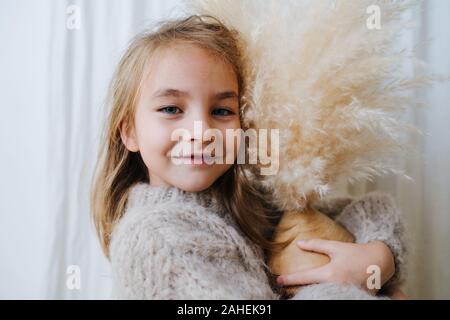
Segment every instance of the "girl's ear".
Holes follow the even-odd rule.
[[[127,121],[123,121],[120,127],[120,133],[121,139],[126,148],[131,152],[135,152],[139,151],[139,148],[134,127],[130,128],[128,125]]]

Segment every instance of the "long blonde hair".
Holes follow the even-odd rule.
[[[238,44],[238,33],[228,29],[219,21],[211,16],[195,15],[184,19],[162,22],[155,31],[141,33],[133,41],[119,63],[110,85],[107,105],[110,109],[103,135],[91,193],[91,213],[105,255],[109,258],[109,249],[110,237],[116,224],[123,214],[130,188],[138,182],[149,182],[148,172],[139,152],[129,152],[121,141],[120,130],[122,124],[133,124],[135,108],[140,92],[140,87],[149,57],[159,48],[177,42],[187,42],[208,50],[224,59],[233,67],[237,78],[241,105],[244,88],[242,73],[243,63]],[[232,214],[245,235],[265,249],[271,249],[275,245],[268,239],[272,233],[274,224],[270,221],[273,217],[273,212],[264,194],[253,185],[243,166],[235,164],[213,184],[212,190],[217,198]]]

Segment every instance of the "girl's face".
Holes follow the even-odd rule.
[[[189,44],[177,44],[158,51],[152,57],[148,75],[143,79],[141,95],[136,108],[134,129],[127,133],[121,129],[122,139],[127,149],[133,152],[139,151],[148,169],[151,185],[160,186],[175,186],[186,191],[200,191],[207,188],[234,164],[225,161],[226,154],[231,152],[235,155],[239,145],[230,150],[226,150],[226,129],[240,129],[238,90],[237,78],[230,64],[215,56],[206,50]],[[222,140],[223,149],[212,155],[223,154],[223,163],[206,164],[201,155],[205,156],[205,147],[213,141],[204,136],[205,131],[210,131],[216,128],[221,134],[221,138],[215,137],[217,144]],[[180,150],[181,145],[188,148],[189,153],[180,155],[182,164],[174,163],[172,156],[175,149]],[[180,139],[173,139],[172,135],[175,129],[183,129],[191,135]],[[198,158],[199,153],[202,164],[196,164],[200,160],[193,161],[192,156]],[[198,120],[197,127],[194,135],[194,124]],[[201,123],[201,131],[198,130]]]

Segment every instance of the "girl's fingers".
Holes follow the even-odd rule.
[[[292,285],[305,285],[324,282],[326,278],[327,271],[326,266],[320,266],[322,267],[308,269],[303,271],[291,274],[282,275],[277,278],[277,284],[287,286]]]
[[[331,257],[336,251],[336,248],[339,246],[340,242],[336,241],[320,239],[311,239],[309,240],[301,240],[297,241],[297,245],[302,249],[308,251],[312,251],[325,254]]]

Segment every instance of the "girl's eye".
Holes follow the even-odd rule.
[[[160,112],[162,112],[168,114],[173,115],[177,114],[181,112],[180,108],[179,108],[175,106],[167,106],[157,110]]]
[[[212,113],[214,115],[223,116],[227,116],[232,115],[235,113],[227,109],[221,108],[216,108],[218,109],[214,109]]]

